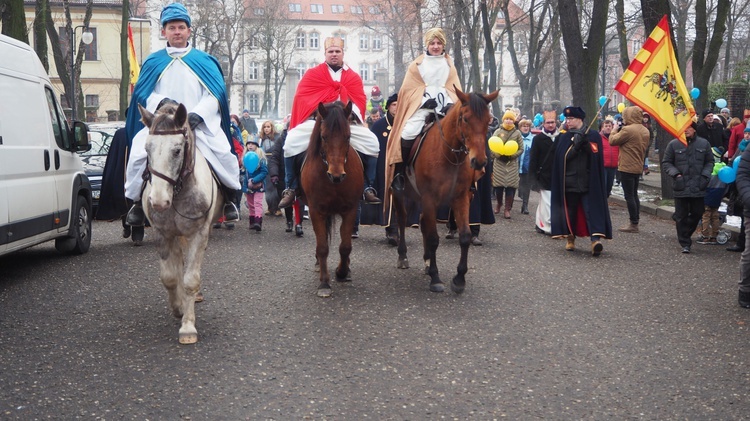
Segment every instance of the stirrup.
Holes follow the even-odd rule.
[[[132,227],[143,227],[145,224],[145,214],[142,207],[141,203],[134,203],[128,212],[126,218],[126,224]]]
[[[239,214],[238,210],[236,206],[233,202],[227,202],[224,206],[224,214],[226,222],[235,221],[239,221]]]

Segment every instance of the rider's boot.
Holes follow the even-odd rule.
[[[377,161],[377,156],[372,156],[360,154],[362,158],[365,178],[365,182],[364,199],[367,204],[379,204],[383,202],[378,198],[377,193],[373,187],[372,187],[376,177]]]
[[[145,214],[142,207],[142,202],[139,200],[134,202],[133,206],[131,208],[128,212],[126,218],[126,224],[132,227],[141,227],[145,225]]]
[[[295,200],[295,190],[290,188],[286,188],[282,193],[282,197],[278,206],[281,210],[287,208],[293,204]]]
[[[236,194],[236,190],[223,186],[222,185],[222,190],[224,198],[224,213],[225,221],[229,222],[238,221],[239,219],[239,212],[233,200]]]

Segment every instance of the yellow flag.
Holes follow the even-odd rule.
[[[665,15],[652,32],[615,87],[615,90],[621,93],[631,102],[650,114],[666,131],[686,144],[685,129],[691,124],[696,113],[690,99],[690,95],[685,85],[674,53],[670,35],[669,23]]]
[[[128,55],[130,71],[130,84],[135,85],[139,77],[140,69],[135,52],[133,36],[132,30],[130,24],[128,24]]]

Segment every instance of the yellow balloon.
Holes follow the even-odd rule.
[[[503,143],[502,139],[496,136],[493,136],[488,139],[488,145],[491,151],[492,151],[497,154],[502,154],[503,147]]]
[[[504,149],[505,155],[511,156],[512,155],[518,151],[519,147],[518,143],[514,140],[510,140],[504,144]]]
[[[625,104],[623,103],[618,103],[617,108],[618,112],[621,113],[623,112],[625,108]]]

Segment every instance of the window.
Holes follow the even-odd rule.
[[[369,35],[367,34],[362,34],[360,35],[359,44],[359,49],[361,50],[365,50],[369,49]]]
[[[251,62],[249,65],[248,75],[248,79],[251,80],[258,80],[259,78],[259,66],[257,62]]]
[[[78,52],[78,46],[81,45],[83,50],[83,60],[88,61],[94,61],[98,60],[97,55],[97,35],[96,28],[89,28],[89,30],[93,36],[92,43],[88,45],[81,43],[81,37],[80,32],[78,32],[75,40],[76,44],[76,55]],[[58,30],[59,39],[63,53],[65,53],[66,57],[70,57],[69,41],[70,43],[70,34],[65,27],[59,27]]]
[[[309,47],[312,49],[318,49],[319,47],[319,34],[316,32],[312,32],[309,37]]]
[[[69,136],[67,121],[65,119],[55,101],[54,94],[49,88],[45,87],[45,93],[47,98],[48,110],[50,114],[50,118],[52,125],[52,129],[55,136],[56,142],[61,149],[70,150],[72,145]]]
[[[258,36],[251,36],[248,42],[248,46],[250,49],[254,49],[259,48]]]
[[[637,54],[637,53],[642,47],[642,41],[639,39],[634,39],[632,43],[632,54]]]
[[[352,14],[363,14],[361,6],[352,5],[350,10]]]
[[[331,6],[332,10],[332,13],[337,14],[344,13],[344,6],[340,4],[335,4]]]
[[[254,8],[253,11],[254,15],[258,16],[262,16],[265,15],[265,10],[262,8]]]
[[[375,50],[382,50],[382,37],[379,35],[373,35],[372,40],[372,49]]]
[[[311,13],[318,14],[322,14],[324,13],[323,6],[322,4],[312,4],[310,5]]]
[[[299,32],[296,37],[296,41],[295,44],[296,48],[300,49],[305,48],[306,40],[306,36],[304,32]]]
[[[293,13],[301,13],[302,10],[301,5],[302,4],[296,3],[289,3],[289,11]]]
[[[99,105],[99,96],[97,95],[85,95],[85,107],[98,107]]]
[[[300,79],[301,79],[307,69],[307,65],[305,63],[301,62],[297,64],[297,67]]]
[[[248,111],[252,114],[258,114],[259,112],[259,97],[257,93],[252,93],[249,95],[248,102]]]
[[[377,6],[370,6],[369,9],[368,8],[370,14],[376,15],[381,13],[380,10],[381,9]]]
[[[361,64],[360,65],[360,74],[361,78],[363,81],[371,79],[369,77],[369,66],[367,63],[363,63]]]

